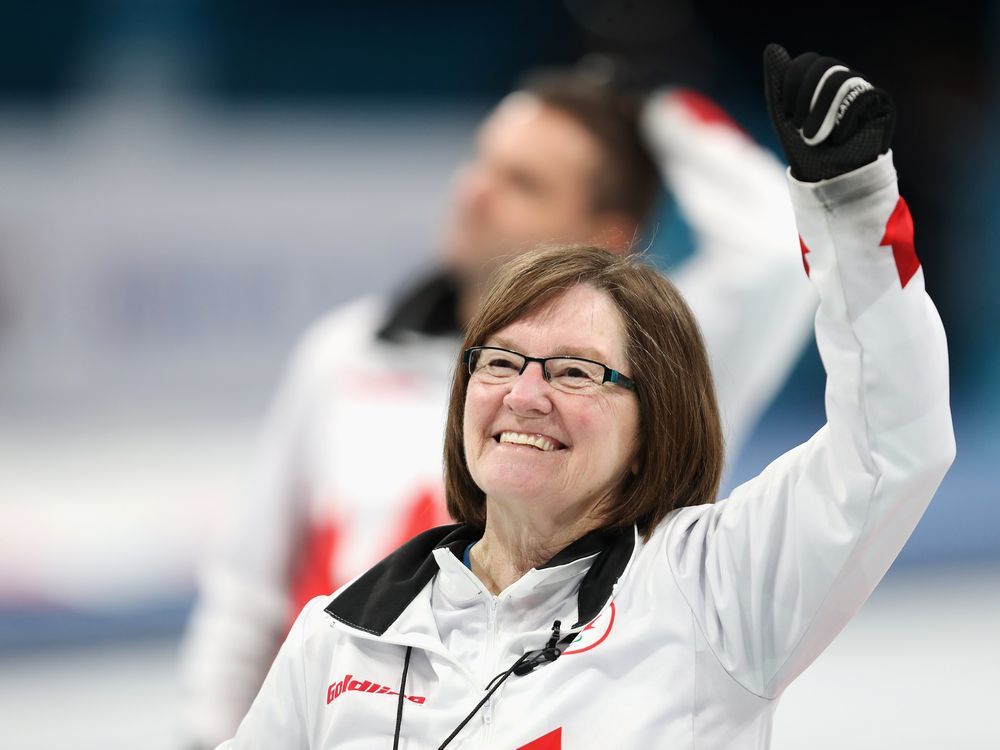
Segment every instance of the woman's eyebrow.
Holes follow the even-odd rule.
[[[497,336],[491,336],[486,339],[484,346],[496,346],[514,351],[519,351],[516,344],[505,338]]]
[[[599,361],[605,361],[606,355],[590,347],[570,346],[560,346],[553,349],[554,354],[550,356],[557,356],[561,355],[572,356]],[[508,339],[497,336],[492,336],[487,339],[487,345],[497,346],[514,351],[525,353],[513,342]]]
[[[603,362],[607,360],[607,356],[596,350],[588,347],[581,347],[565,346],[558,349],[559,353],[571,356],[579,357]]]

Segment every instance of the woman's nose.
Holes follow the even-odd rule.
[[[552,410],[551,393],[551,387],[545,378],[542,364],[538,362],[529,362],[524,370],[513,382],[508,392],[504,398],[504,403],[516,413],[521,414],[527,414],[534,413],[547,414]]]

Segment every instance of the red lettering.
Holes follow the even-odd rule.
[[[399,693],[386,686],[368,680],[356,679],[352,675],[348,674],[340,681],[330,684],[327,690],[327,705],[346,692],[359,692],[369,694],[376,694],[392,696],[398,696]],[[423,704],[426,700],[426,696],[403,696],[408,700],[417,704]]]

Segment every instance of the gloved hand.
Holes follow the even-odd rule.
[[[769,44],[764,51],[765,88],[770,119],[779,138],[794,177],[802,181],[813,182],[838,176],[868,164],[888,151],[895,122],[895,108],[888,94],[836,60],[810,52],[792,59],[781,45]]]

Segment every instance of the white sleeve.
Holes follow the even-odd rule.
[[[180,660],[182,730],[188,747],[209,748],[232,734],[260,686],[287,629],[290,617],[289,580],[294,553],[307,520],[307,501],[302,468],[309,405],[315,402],[318,346],[315,330],[299,344],[264,424],[246,492],[233,507],[218,547],[201,573],[199,595],[182,648]]]
[[[955,448],[949,407],[947,350],[942,324],[927,294],[912,243],[912,220],[898,192],[890,153],[863,168],[831,180],[811,184],[789,181],[810,274],[821,299],[816,318],[816,337],[827,374],[825,426],[807,442],[786,454],[720,504],[680,510],[671,521],[663,537],[670,569],[692,610],[704,638],[725,669],[748,690],[763,697],[777,696],[829,643],[859,609],[904,545],[953,460]]]
[[[322,615],[320,610],[329,601],[329,597],[317,597],[308,603],[297,618],[280,649],[256,697],[232,738],[218,746],[217,750],[305,750],[310,746],[308,732],[311,725],[307,699],[311,692],[307,689],[304,650],[304,641],[310,618]]]
[[[804,273],[794,219],[783,168],[777,158],[746,135],[716,105],[693,91],[674,89],[651,97],[643,116],[644,134],[660,161],[663,174],[696,238],[696,254],[671,276],[696,316],[710,356],[727,445],[727,458],[730,465],[758,419],[788,375],[810,333],[817,298]]]

